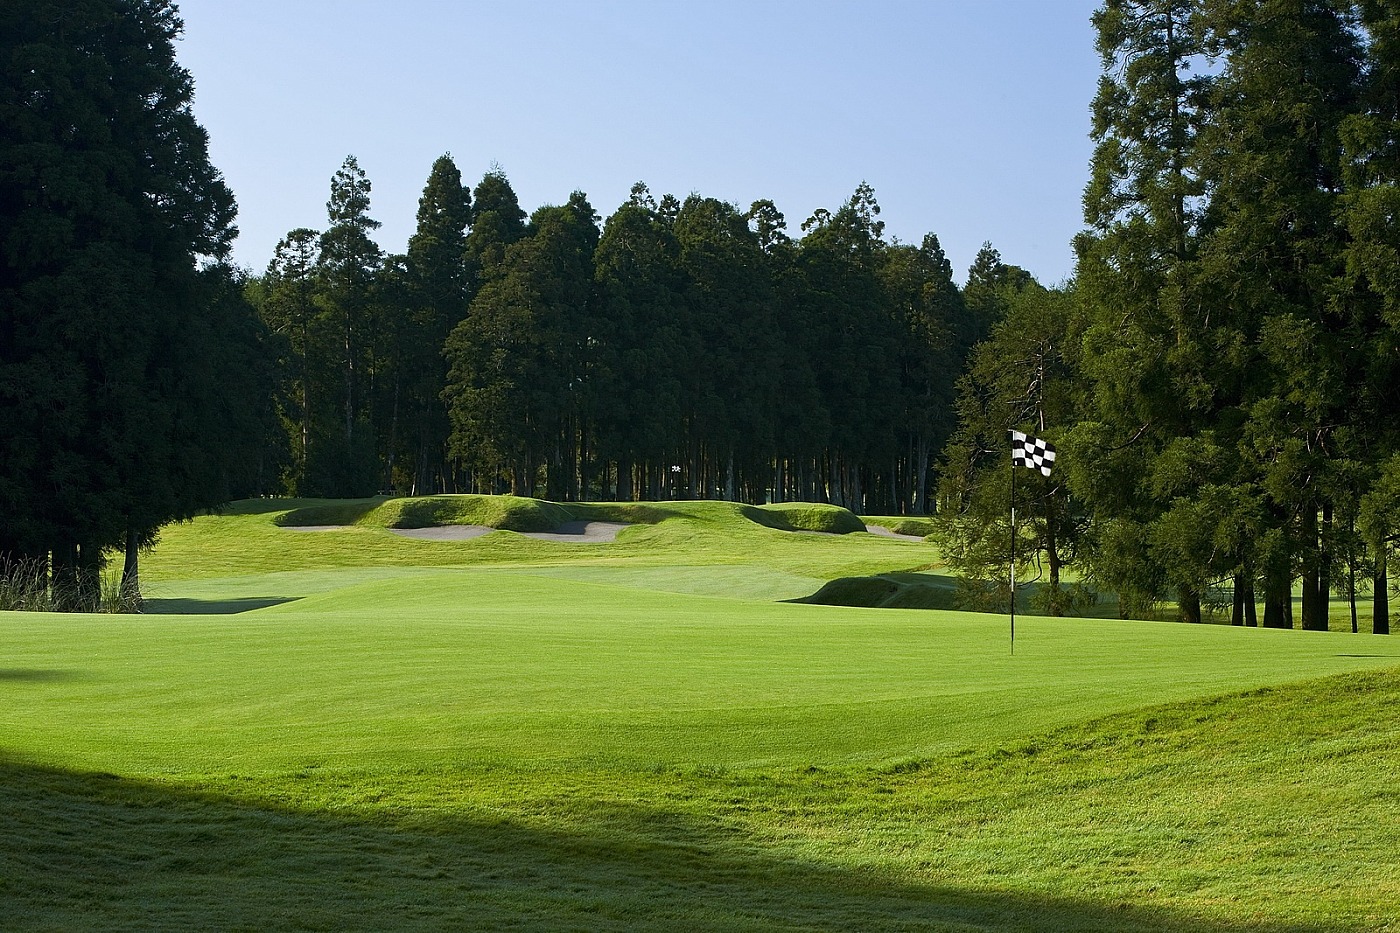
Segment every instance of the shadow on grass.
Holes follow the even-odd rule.
[[[40,683],[59,682],[77,680],[82,676],[79,672],[57,669],[0,668],[0,682]]]
[[[144,600],[144,612],[151,614],[224,615],[237,614],[283,604],[297,600],[302,597],[241,597],[224,599],[170,598],[151,598]]]
[[[219,929],[434,930],[733,930],[1106,931],[1196,931],[1202,933],[1322,933],[1322,927],[1218,923],[1165,911],[1009,892],[983,892],[911,883],[870,871],[853,872],[777,854],[744,837],[673,812],[619,805],[604,806],[573,830],[536,830],[500,818],[384,812],[369,820],[281,808],[118,778],[0,762],[0,821],[8,841],[0,850],[0,928],[7,930]]]

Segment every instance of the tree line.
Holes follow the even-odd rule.
[[[21,0],[0,11],[0,560],[36,571],[46,593],[89,593],[106,554],[120,553],[134,589],[138,555],[162,525],[242,495],[504,492],[558,499],[710,498],[832,501],[865,513],[936,513],[937,538],[974,604],[1005,606],[1011,560],[1041,565],[1045,611],[1072,612],[1088,592],[1065,574],[1117,595],[1124,616],[1172,601],[1185,621],[1224,611],[1238,624],[1325,629],[1331,593],[1372,596],[1372,630],[1389,631],[1390,556],[1400,525],[1400,4],[1392,0],[1106,0],[1093,17],[1103,68],[1092,110],[1094,151],[1073,280],[1048,289],[985,246],[960,289],[935,235],[914,246],[886,237],[873,189],[862,183],[843,205],[813,213],[794,236],[771,200],[740,207],[702,195],[656,197],[642,184],[604,221],[582,193],[527,214],[498,168],[469,188],[449,155],[432,165],[406,252],[386,255],[373,240],[369,180],[352,157],[333,176],[324,230],[291,230],[259,276],[229,267],[235,205],[190,108],[191,78],[174,60],[179,17],[165,0]],[[1009,429],[1048,438],[1062,451],[1051,477],[1026,474],[1017,489],[1020,553],[1009,556]]]
[[[507,492],[559,500],[693,498],[831,501],[862,511],[927,511],[938,455],[951,431],[953,390],[967,353],[997,319],[1006,283],[1030,277],[985,246],[961,290],[935,235],[916,245],[885,239],[873,190],[863,183],[836,211],[817,210],[795,240],[771,200],[746,209],[702,195],[654,197],[641,182],[604,223],[582,192],[526,215],[504,172],[493,168],[471,189],[448,154],[434,163],[419,203],[416,229],[403,255],[384,255],[371,238],[370,181],[352,156],[333,177],[325,230],[295,229],[280,241],[265,274],[249,282],[247,295],[275,339],[283,382],[278,401],[287,436],[280,491],[293,495],[354,496],[374,493]]]
[[[1124,615],[1139,615],[1159,600],[1175,600],[1181,620],[1199,621],[1215,599],[1236,624],[1327,629],[1330,593],[1349,595],[1355,629],[1357,592],[1373,593],[1373,631],[1389,632],[1389,556],[1400,528],[1400,451],[1395,418],[1400,402],[1400,4],[1385,0],[1107,0],[1093,18],[1104,69],[1093,105],[1094,152],[1072,288],[1021,295],[987,343],[976,349],[959,398],[960,427],[949,449],[939,495],[950,552],[994,600],[1008,567],[1006,427],[1040,433],[1060,445],[1059,469],[1050,477],[1028,476],[1018,490],[1020,513],[1032,515],[1021,560],[1043,560],[1050,611],[1072,609],[1075,590],[1060,585],[1059,568],[1071,562],[1099,586],[1118,593]],[[1300,619],[1294,620],[1294,588],[1302,589]]]

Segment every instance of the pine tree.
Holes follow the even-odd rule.
[[[1303,579],[1303,628],[1326,629],[1329,596],[1327,539],[1332,507],[1326,494],[1337,441],[1334,426],[1345,420],[1347,372],[1355,360],[1345,317],[1333,302],[1347,244],[1337,220],[1343,191],[1341,127],[1357,105],[1361,52],[1345,11],[1327,0],[1214,0],[1205,6],[1226,63],[1214,90],[1200,171],[1210,184],[1211,201],[1202,223],[1209,236],[1200,250],[1205,303],[1216,312],[1210,327],[1217,361],[1208,377],[1216,398],[1237,402],[1247,468],[1260,489],[1268,515],[1258,561],[1265,578],[1265,625],[1291,625],[1290,581],[1296,565]]]
[[[1155,558],[1149,545],[1175,500],[1204,484],[1231,482],[1229,464],[1190,447],[1218,407],[1210,372],[1218,366],[1202,339],[1208,315],[1195,292],[1204,182],[1201,176],[1199,137],[1209,114],[1210,77],[1192,71],[1209,49],[1197,0],[1109,0],[1094,16],[1103,71],[1093,108],[1095,148],[1084,210],[1090,230],[1078,239],[1077,287],[1093,318],[1086,339],[1083,374],[1092,386],[1090,411],[1074,431],[1078,452],[1070,471],[1076,492],[1092,505],[1100,540],[1117,544],[1097,549],[1097,579],[1121,593],[1123,610],[1139,611],[1173,583],[1183,620],[1199,621],[1201,593],[1210,574],[1196,562],[1175,559],[1190,547],[1169,547],[1170,556]],[[1173,469],[1183,462],[1197,467],[1184,472]]]
[[[312,469],[324,494],[340,496],[368,495],[377,487],[374,430],[371,419],[376,337],[380,322],[375,319],[374,285],[383,262],[382,251],[369,234],[381,225],[369,216],[371,183],[351,154],[332,178],[330,199],[327,203],[329,225],[319,239],[318,302],[326,322],[336,335],[336,357],[341,382],[337,390],[340,430],[328,434]]]
[[[78,5],[22,0],[0,9],[0,239],[0,473],[0,552],[50,564],[56,588],[92,596],[104,549],[138,546],[161,524],[217,502],[222,490],[204,473],[184,467],[204,460],[209,434],[188,428],[191,413],[211,400],[191,393],[219,391],[202,373],[207,361],[180,352],[185,348],[210,353],[210,339],[240,339],[233,319],[224,333],[205,320],[216,294],[205,286],[197,265],[224,256],[235,233],[233,197],[208,159],[208,139],[191,112],[192,81],[173,56],[181,25],[172,5],[154,0],[93,0]]]
[[[419,202],[416,231],[408,243],[407,270],[413,333],[406,351],[405,365],[409,376],[406,405],[412,411],[411,428],[407,433],[412,447],[411,489],[420,494],[443,484],[446,471],[446,448],[450,430],[441,396],[446,383],[446,365],[441,352],[449,333],[466,315],[473,284],[466,262],[466,236],[471,217],[471,194],[449,154],[436,159]]]
[[[530,235],[506,247],[501,260],[473,300],[468,316],[452,331],[445,348],[450,370],[444,395],[453,427],[452,452],[487,475],[498,474],[508,479],[513,494],[533,495],[539,470],[545,469],[546,492],[559,499],[575,495],[578,487],[575,433],[581,365],[579,350],[593,292],[593,253],[599,237],[594,215],[584,196],[577,192],[565,207],[542,206],[531,218]]]

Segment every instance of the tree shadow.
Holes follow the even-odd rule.
[[[1164,910],[1007,891],[988,892],[914,883],[875,871],[855,871],[777,853],[738,833],[673,811],[602,802],[587,820],[543,832],[489,811],[397,812],[390,807],[362,819],[115,778],[0,761],[0,819],[8,842],[0,851],[0,928],[8,930],[210,929],[459,930],[878,930],[1048,933],[1065,930],[1129,933],[1324,933],[1322,926],[1261,924],[1256,918],[1225,924]]]
[[[58,669],[0,668],[0,682],[16,682],[39,683],[70,681],[80,679],[82,675],[76,671]]]
[[[343,507],[360,510],[360,515],[371,510],[389,499],[386,495],[353,500],[273,497],[236,500],[201,514],[224,516],[255,515],[311,509],[333,509]]]
[[[144,612],[151,614],[215,615],[233,615],[296,601],[303,597],[241,597],[222,599],[174,598],[148,598],[143,601]]]

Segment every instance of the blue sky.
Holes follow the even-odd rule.
[[[920,2],[728,2],[593,2],[402,0],[392,4],[354,0],[187,0],[179,5],[187,30],[176,51],[196,82],[195,115],[211,134],[211,156],[239,198],[238,263],[262,271],[279,237],[297,226],[324,227],[330,176],[352,152],[372,181],[379,243],[401,252],[413,230],[416,205],[434,158],[449,151],[472,185],[495,163],[505,170],[527,211],[582,190],[604,218],[625,200],[633,181],[644,180],[655,194],[696,192],[746,206],[767,197],[785,213],[792,235],[816,208],[837,208],[863,179],[875,187],[888,234],[910,242],[937,233],[960,281],[983,240],[1051,285],[1072,273],[1071,237],[1082,227],[1080,204],[1090,153],[1088,112],[1099,69],[1089,19],[1097,0],[924,0]]]

